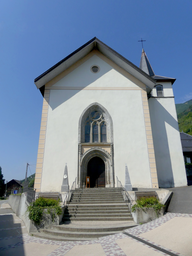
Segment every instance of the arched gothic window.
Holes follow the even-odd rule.
[[[85,134],[85,141],[83,142],[92,143],[106,142],[106,123],[103,116],[102,112],[98,110],[95,110],[91,111],[86,119],[85,126],[85,130],[84,128]]]
[[[163,86],[159,84],[159,85],[156,86],[157,97],[163,97]]]
[[[88,107],[84,111],[81,116],[79,122],[79,129],[80,127],[79,134],[79,142],[82,143],[112,143],[113,141],[113,135],[112,120],[108,112],[104,107],[97,103],[93,103]]]

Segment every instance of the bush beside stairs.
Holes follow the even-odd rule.
[[[45,238],[49,239],[58,240],[90,240],[98,238],[103,236],[110,235],[120,232],[128,228],[135,226],[136,224],[133,220],[131,213],[126,202],[124,201],[121,188],[88,188],[86,189],[77,189],[72,191],[72,195],[71,200],[65,209],[62,224],[58,225],[54,225],[52,229],[44,229],[40,231],[40,233],[34,235]]]

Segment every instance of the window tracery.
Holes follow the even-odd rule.
[[[107,140],[106,127],[106,123],[104,118],[102,112],[98,110],[93,110],[95,111],[90,112],[85,121],[85,142],[90,143],[95,143],[106,142]]]

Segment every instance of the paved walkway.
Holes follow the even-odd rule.
[[[173,195],[169,206],[168,208],[168,212],[177,213],[187,213],[192,214],[192,186],[184,186],[186,187],[182,187],[172,188],[168,190],[173,191]]]
[[[123,233],[119,233],[115,235],[105,237],[90,241],[64,242],[47,240],[38,238],[28,235],[27,231],[23,223],[14,213],[4,213],[0,215],[0,256],[14,256],[12,255],[25,256],[72,256],[76,255],[81,256],[113,256],[117,255],[126,256],[126,255],[133,256],[142,256],[179,255],[192,256],[192,215],[186,214],[169,213],[162,217],[154,221],[127,230]],[[0,205],[0,209],[7,209],[8,212],[10,211],[10,207],[6,202]]]

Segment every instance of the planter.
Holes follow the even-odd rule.
[[[38,232],[40,228],[42,228],[46,229],[50,228],[54,225],[58,225],[61,223],[64,211],[64,207],[62,207],[62,214],[58,216],[57,214],[53,222],[50,214],[48,214],[46,208],[43,213],[43,218],[41,224],[39,225],[34,224],[29,218],[28,215],[29,214],[27,210],[28,206],[28,204],[26,200],[26,193],[22,193],[22,195],[13,195],[9,196],[9,203],[11,207],[18,217],[20,217],[24,222],[29,233],[30,232]]]
[[[137,224],[141,224],[149,222],[158,218],[162,216],[163,216],[164,211],[163,207],[159,212],[157,216],[157,214],[153,208],[142,208],[144,209],[139,208],[139,209],[137,208],[135,212],[132,212],[132,215],[134,220]]]
[[[52,215],[48,213],[48,210],[46,209],[43,210],[43,214],[41,222],[39,225],[35,223],[31,220],[29,220],[30,222],[30,227],[29,232],[36,232],[41,230],[39,229],[48,229],[52,228],[53,225],[59,225],[61,223],[63,216],[64,211],[64,207],[62,207],[62,211],[61,215],[57,215],[56,213],[54,219],[52,219]],[[29,218],[27,215],[28,219],[29,219]],[[28,211],[27,214],[28,215]]]

